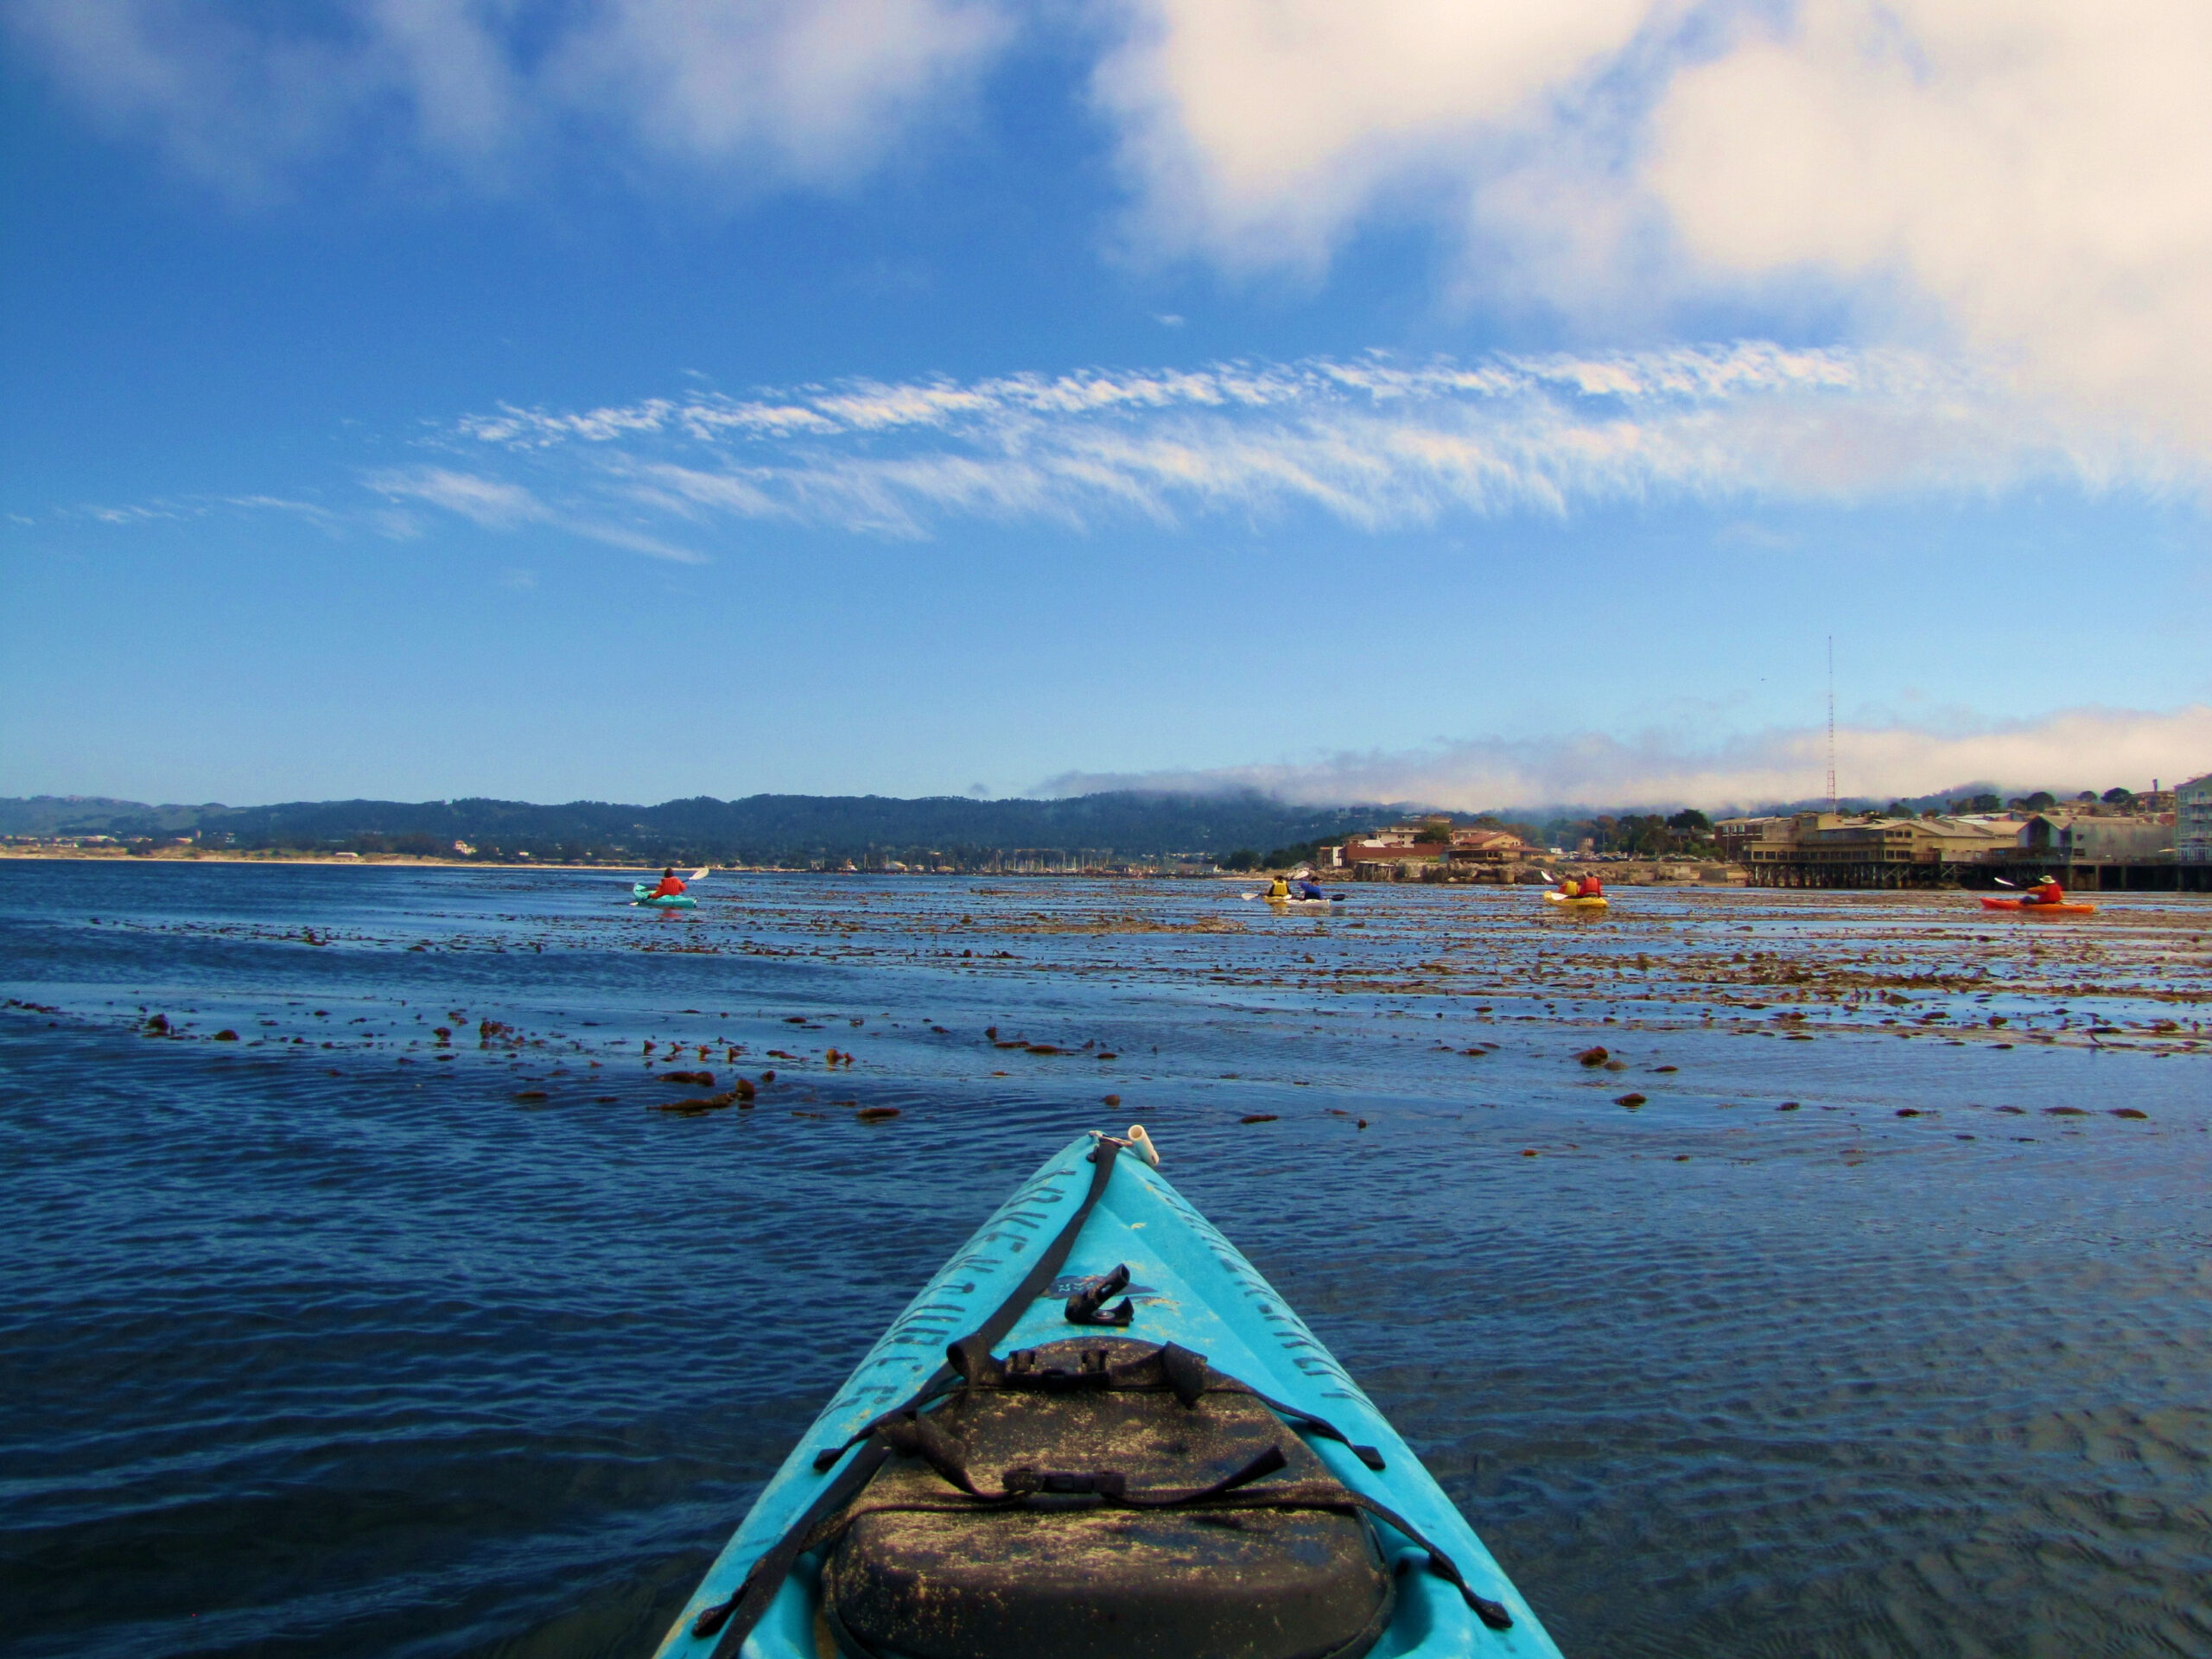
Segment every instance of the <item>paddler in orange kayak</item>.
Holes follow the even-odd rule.
[[[677,876],[672,867],[664,869],[663,876],[648,898],[652,899],[679,896],[686,892],[686,883]]]
[[[2056,877],[2047,874],[2021,897],[2021,906],[2057,906],[2066,903],[2064,893]]]

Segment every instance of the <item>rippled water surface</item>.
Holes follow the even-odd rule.
[[[714,876],[687,919],[635,912],[606,873],[8,861],[0,874],[0,1650],[11,1655],[644,1655],[781,1455],[883,1325],[1007,1190],[1076,1130],[1145,1122],[1177,1182],[1278,1284],[1424,1456],[1572,1656],[2212,1655],[2212,905],[2146,895],[2078,923],[1991,918],[1959,896],[1625,892],[1602,921],[1545,913],[1529,893],[1358,888],[1333,914],[1272,914],[1225,884]]]

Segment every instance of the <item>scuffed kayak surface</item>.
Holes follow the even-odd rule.
[[[1174,1341],[1288,1405],[1331,1421],[1352,1440],[1380,1448],[1386,1468],[1371,1471],[1344,1446],[1317,1438],[1307,1442],[1339,1481],[1396,1511],[1454,1559],[1476,1592],[1510,1609],[1512,1629],[1488,1630],[1451,1585],[1422,1571],[1402,1575],[1395,1617],[1370,1653],[1382,1659],[1408,1656],[1557,1656],[1558,1649],[1470,1526],[1352,1379],[1252,1265],[1154,1169],[1124,1155],[1055,1284],[1024,1313],[999,1348],[1002,1352],[1070,1336],[1062,1306],[1071,1281],[1128,1267],[1135,1321],[1122,1334],[1152,1342]],[[726,1599],[835,1474],[814,1469],[815,1456],[906,1401],[941,1363],[947,1345],[988,1319],[1065,1223],[1089,1185],[1090,1137],[1073,1141],[1023,1185],[893,1322],[777,1472],[671,1630],[659,1651],[667,1659],[708,1659],[716,1643],[690,1634],[698,1613]],[[747,1659],[816,1659],[819,1564],[807,1560],[785,1584],[742,1649]],[[1386,1532],[1386,1547],[1417,1556],[1410,1545]]]

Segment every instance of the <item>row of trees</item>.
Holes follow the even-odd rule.
[[[1918,810],[1903,800],[1892,802],[1885,816],[1898,817],[1922,816],[1931,817],[1996,813],[2000,811],[2039,812],[2062,805],[2060,799],[2049,791],[2040,791],[2005,800],[1992,791],[1946,802],[1936,802]],[[2113,787],[2101,793],[2085,790],[2062,804],[2071,808],[2102,807],[2124,812],[2136,804],[2136,792],[2122,787]]]
[[[1707,857],[1717,854],[1711,821],[1703,811],[1687,808],[1671,815],[1651,814],[1601,815],[1583,820],[1557,819],[1547,824],[1541,832],[1523,835],[1535,843],[1557,845],[1572,852],[1587,839],[1594,852],[1625,853],[1649,857]]]

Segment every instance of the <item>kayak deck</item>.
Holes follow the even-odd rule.
[[[1128,1268],[1135,1322],[1119,1334],[1151,1343],[1174,1342],[1288,1406],[1329,1420],[1353,1441],[1380,1448],[1385,1469],[1373,1471],[1344,1446],[1317,1437],[1306,1442],[1338,1481],[1395,1511],[1452,1559],[1472,1591],[1510,1610],[1511,1629],[1488,1629],[1451,1584],[1425,1570],[1403,1573],[1391,1623],[1370,1652],[1378,1659],[1414,1656],[1552,1656],[1559,1651],[1474,1532],[1365,1395],[1260,1274],[1155,1170],[1134,1155],[1121,1155],[1055,1282],[1024,1309],[995,1351],[1036,1346],[1076,1334],[1063,1309],[1072,1281]],[[1066,1147],[1025,1183],[892,1323],[771,1480],[658,1649],[664,1659],[709,1659],[718,1638],[691,1634],[697,1616],[728,1598],[843,1465],[817,1471],[815,1457],[906,1402],[938,1368],[950,1343],[984,1325],[1075,1211],[1094,1175],[1090,1135]],[[819,1561],[803,1557],[742,1646],[747,1659],[813,1659],[828,1634],[818,1616]],[[1426,1566],[1427,1555],[1392,1529],[1380,1529],[1387,1557]]]

